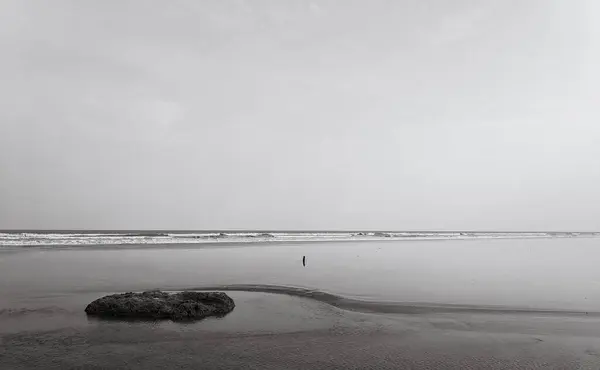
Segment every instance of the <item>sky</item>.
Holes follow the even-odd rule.
[[[246,229],[515,230],[600,230],[600,115],[597,89],[600,77],[600,4],[595,0],[320,0],[169,0],[55,0],[51,2],[28,0],[0,0],[0,229]]]

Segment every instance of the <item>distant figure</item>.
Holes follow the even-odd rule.
[[[303,266],[306,266],[306,256],[303,256],[302,262]]]

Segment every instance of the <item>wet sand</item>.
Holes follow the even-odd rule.
[[[0,369],[130,368],[135,369],[172,368],[228,369],[399,369],[600,369],[600,319],[592,313],[600,312],[599,295],[595,293],[600,277],[592,262],[598,239],[581,240],[467,241],[377,243],[229,248],[77,249],[49,250],[34,249],[0,252]],[[89,301],[108,293],[156,288],[173,290],[228,285],[237,308],[224,318],[191,323],[112,321],[88,319],[82,310]],[[420,307],[418,311],[392,311],[389,307]],[[307,267],[302,267],[302,256],[307,255]],[[558,275],[559,269],[570,273]]]

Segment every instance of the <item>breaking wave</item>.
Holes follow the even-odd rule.
[[[138,232],[0,232],[0,246],[24,247],[39,246],[120,245],[175,244],[246,243],[267,242],[353,241],[398,240],[480,239],[505,238],[544,238],[594,236],[600,236],[598,233],[546,232],[514,232],[510,233],[502,232],[266,232],[262,231],[254,232],[230,232],[226,231],[206,232],[185,232],[142,231]]]

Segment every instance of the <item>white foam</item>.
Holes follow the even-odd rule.
[[[571,237],[586,236],[600,236],[598,233],[545,233],[541,232],[521,233],[492,233],[470,232],[332,232],[233,232],[221,233],[217,232],[173,233],[152,235],[117,233],[33,233],[29,232],[15,233],[2,232],[0,236],[0,246],[24,246],[81,245],[118,245],[171,244],[236,243],[276,242],[305,241],[366,240],[433,240],[468,239],[527,238]]]

